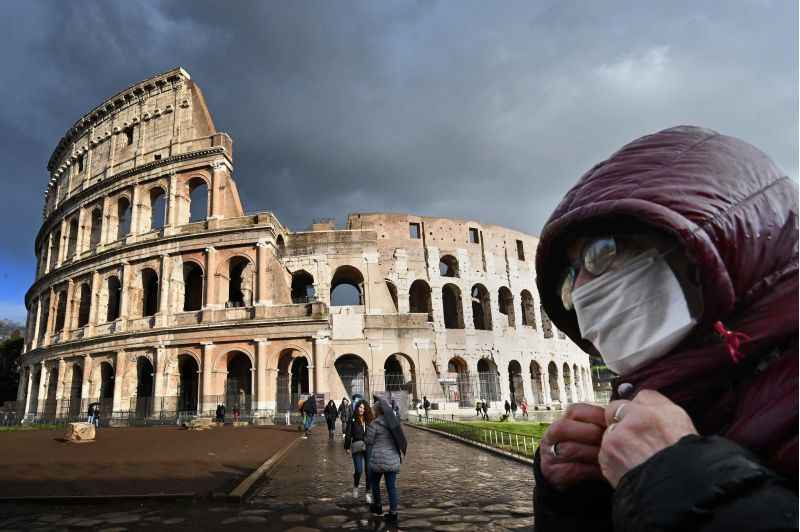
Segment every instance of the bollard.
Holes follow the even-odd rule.
[[[517,450],[518,453],[519,451],[519,436],[517,435],[515,435],[515,443]]]
[[[523,438],[523,442],[524,452],[527,456],[527,443],[525,438]]]

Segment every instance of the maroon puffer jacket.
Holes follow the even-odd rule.
[[[798,187],[775,166],[765,154],[745,142],[704,128],[680,126],[637,139],[588,171],[566,195],[546,224],[536,253],[537,283],[543,306],[553,322],[588,353],[597,354],[592,345],[581,339],[575,314],[564,309],[556,289],[567,264],[565,244],[579,235],[629,233],[639,227],[660,231],[675,239],[699,268],[703,287],[704,312],[694,333],[669,354],[620,379],[639,389],[657,389],[687,410],[701,434],[720,434],[750,449],[769,466],[789,478],[798,478]],[[720,320],[726,328],[750,336],[738,349],[744,359],[737,363],[713,325]]]

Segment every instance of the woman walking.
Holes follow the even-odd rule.
[[[334,401],[330,400],[324,410],[324,414],[326,419],[329,436],[330,441],[334,438],[335,424],[336,420],[338,417],[338,410]]]
[[[382,515],[380,484],[381,477],[384,477],[389,498],[389,512],[384,515],[385,520],[391,522],[397,522],[398,496],[396,481],[399,472],[402,459],[400,453],[405,454],[407,449],[406,441],[399,420],[393,413],[389,404],[384,400],[377,400],[374,406],[375,420],[367,427],[366,441],[369,459],[369,473],[372,491],[372,502],[370,509],[374,515]]]
[[[372,504],[372,497],[370,493],[370,486],[365,439],[368,428],[372,421],[372,413],[363,400],[359,399],[353,402],[352,417],[346,422],[344,447],[347,453],[351,454],[354,468],[353,479],[353,498],[358,498],[360,481],[362,472],[365,476],[365,484],[366,500],[368,504]]]

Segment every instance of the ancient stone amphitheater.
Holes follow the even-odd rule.
[[[217,132],[199,86],[180,67],[130,86],[90,111],[65,132],[47,165],[50,179],[44,191],[43,221],[35,242],[37,277],[27,293],[27,336],[17,403],[21,415],[40,420],[84,416],[89,403],[100,402],[103,422],[173,420],[180,415],[213,412],[220,403],[246,419],[267,422],[282,418],[302,393],[340,400],[344,395],[392,392],[405,408],[425,394],[439,410],[472,409],[477,398],[491,401],[495,408],[511,397],[542,408],[593,398],[589,358],[552,326],[540,309],[534,282],[535,236],[475,221],[389,213],[350,214],[344,230],[329,222],[314,223],[307,231],[291,231],[269,211],[244,213],[233,175],[233,143],[227,133]]]

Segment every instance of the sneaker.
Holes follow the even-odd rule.
[[[308,439],[308,436],[307,435],[303,435],[302,438],[303,439]]]
[[[358,488],[356,487],[354,487],[352,491],[352,494],[353,498],[358,498]]]
[[[388,512],[384,515],[384,519],[388,522],[391,522],[396,523],[398,520],[398,516],[397,512]]]
[[[366,502],[371,505],[373,504],[373,499],[371,493],[367,492],[366,495]]]

